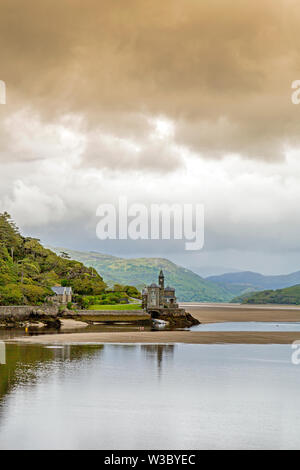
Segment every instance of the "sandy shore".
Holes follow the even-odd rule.
[[[202,332],[180,331],[169,331],[161,332],[133,332],[129,333],[125,332],[101,333],[76,333],[53,335],[43,335],[17,338],[13,341],[34,344],[61,344],[84,343],[151,343],[155,344],[168,343],[209,344],[218,343],[260,344],[289,344],[296,340],[300,340],[300,333],[288,332]]]
[[[62,331],[66,330],[70,330],[80,328],[86,328],[88,325],[88,323],[76,320],[70,319],[62,319],[61,322],[61,329]]]
[[[248,322],[252,321],[267,322],[300,322],[300,310],[299,306],[265,305],[260,305],[218,304],[187,304],[182,304],[186,310],[202,323],[229,322]]]

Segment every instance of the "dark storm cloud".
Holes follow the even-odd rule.
[[[299,62],[299,21],[300,7],[296,0],[261,1],[205,0],[167,0],[163,2],[156,0],[84,0],[2,0],[0,9],[0,39],[1,79],[6,81],[9,92],[8,112],[26,106],[39,112],[46,121],[71,112],[84,114],[86,124],[92,127],[102,125],[118,137],[126,127],[128,134],[141,136],[147,129],[147,124],[140,119],[141,115],[163,115],[175,121],[177,142],[210,156],[216,156],[236,152],[252,157],[270,160],[279,158],[285,145],[298,145],[300,109],[290,103],[291,81],[300,77]],[[151,167],[153,153],[147,151],[137,165]]]
[[[185,200],[205,204],[207,247],[220,264],[220,251],[279,252],[298,251],[300,227],[297,217],[300,193],[299,175],[300,107],[291,103],[291,82],[300,78],[300,5],[296,0],[125,0],[0,0],[0,78],[7,84],[7,104],[0,107],[0,210],[8,210],[20,226],[30,233],[45,234],[53,245],[74,243],[79,247],[97,246],[94,219],[97,205],[102,202],[111,202],[121,193],[136,202],[153,201],[171,203]],[[133,242],[130,249],[128,243],[120,246],[120,252],[161,253],[157,246]],[[179,249],[171,242],[161,244],[161,252],[168,254]],[[106,248],[117,252],[117,240]]]

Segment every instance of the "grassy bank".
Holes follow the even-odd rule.
[[[92,305],[87,309],[92,310],[108,310],[106,311],[113,310],[120,310],[120,311],[124,310],[128,311],[129,310],[141,310],[141,304],[123,304],[105,305],[101,305],[97,304],[99,305]]]

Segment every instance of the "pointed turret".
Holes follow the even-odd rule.
[[[162,290],[164,289],[164,275],[162,270],[161,269],[159,276],[159,285]]]

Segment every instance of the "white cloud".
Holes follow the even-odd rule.
[[[42,188],[37,186],[28,186],[20,180],[14,182],[12,193],[10,197],[4,197],[3,205],[7,211],[13,213],[18,223],[24,227],[41,226],[55,222],[59,222],[63,221],[65,210],[64,202],[61,196],[57,194],[51,194],[44,192]]]
[[[83,132],[80,120],[70,117],[62,118],[57,125],[44,124],[35,117],[27,114],[21,134],[21,142],[15,155],[20,155],[16,161],[9,163],[0,162],[1,181],[0,194],[0,210],[9,210],[19,225],[27,230],[58,224],[62,227],[70,224],[77,225],[78,234],[83,230],[81,223],[89,227],[91,237],[95,236],[94,218],[97,205],[106,202],[117,202],[120,194],[126,195],[131,202],[156,203],[176,203],[185,202],[204,203],[206,218],[206,249],[211,251],[231,249],[281,252],[298,249],[300,232],[300,220],[298,216],[300,193],[300,167],[299,152],[295,149],[288,149],[284,160],[273,162],[248,160],[237,155],[229,155],[217,161],[205,158],[175,143],[176,129],[173,123],[154,118],[146,134],[138,139],[127,139],[107,134],[97,135]],[[11,118],[10,129],[13,135],[17,136],[22,127],[22,119],[19,115]],[[107,154],[98,160],[91,153],[94,147]],[[23,160],[22,148],[33,157]],[[153,171],[159,162],[161,171]],[[175,164],[176,158],[180,159],[181,165]],[[123,154],[124,162],[120,160],[119,154]],[[144,246],[145,254],[147,249],[147,241]],[[175,248],[170,244],[170,250]]]

